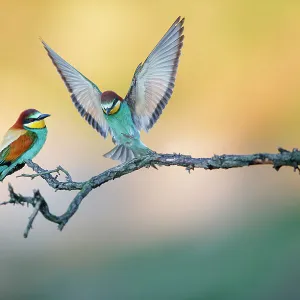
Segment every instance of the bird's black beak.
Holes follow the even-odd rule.
[[[41,114],[38,118],[38,120],[42,120],[50,116],[50,114]]]

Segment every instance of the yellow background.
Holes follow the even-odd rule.
[[[1,105],[0,134],[4,135],[23,109],[34,108],[52,115],[47,121],[49,132],[46,144],[34,161],[48,170],[62,164],[76,180],[85,180],[113,166],[115,162],[102,157],[114,146],[110,139],[105,140],[82,119],[72,104],[67,90],[39,41],[40,36],[59,54],[100,87],[102,91],[110,89],[125,97],[136,66],[144,60],[178,15],[185,16],[185,38],[173,97],[155,126],[148,134],[141,133],[144,143],[155,151],[169,153],[177,152],[205,158],[217,154],[242,154],[258,152],[275,152],[278,146],[291,149],[300,145],[300,1],[267,0],[187,1],[2,1],[0,13],[0,93]],[[189,175],[184,169],[172,167],[139,171],[107,184],[91,193],[63,231],[58,233],[56,226],[39,217],[27,241],[21,237],[32,209],[10,206],[0,207],[0,292],[6,299],[93,299],[232,299],[239,291],[239,299],[266,299],[274,290],[268,286],[272,273],[278,281],[277,290],[285,291],[289,264],[298,267],[299,233],[299,207],[300,177],[289,168],[283,168],[278,172],[269,167],[254,167],[224,171],[197,170]],[[15,178],[13,174],[0,185],[1,200],[7,200],[7,183],[11,182],[17,192],[28,195],[38,188],[47,200],[53,213],[63,214],[75,192],[54,192],[40,179]],[[293,277],[296,283],[288,289],[295,292],[300,276],[299,266]],[[266,298],[259,298],[261,291],[266,291]]]

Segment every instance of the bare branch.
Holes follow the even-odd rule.
[[[34,210],[32,214],[29,218],[29,220],[28,225],[27,225],[23,235],[25,239],[26,237],[27,239],[30,229],[34,228],[32,226],[33,222],[37,215],[40,209],[40,208],[42,201],[40,200],[36,202]]]
[[[68,182],[72,182],[72,178],[68,171],[63,168],[64,167],[58,166],[56,169],[47,171],[42,171],[38,173],[34,174],[23,174],[16,176],[19,177],[28,177],[32,179],[36,178],[37,177],[42,177],[40,176],[49,174],[56,173],[58,174],[54,177],[52,178],[57,179],[58,175],[60,175],[60,171],[64,173],[66,176],[66,181]],[[29,160],[28,163],[30,163]]]
[[[260,153],[248,155],[215,155],[210,158],[194,158],[188,155],[176,154],[159,154],[154,152],[142,157],[134,159],[130,161],[107,170],[83,182],[77,182],[73,181],[69,173],[65,169],[60,166],[53,170],[48,171],[42,168],[37,164],[29,160],[26,163],[36,174],[23,174],[17,177],[28,177],[32,179],[39,177],[43,178],[55,191],[60,190],[77,190],[79,191],[63,215],[57,216],[50,213],[49,208],[45,200],[41,195],[39,191],[34,191],[34,197],[26,197],[15,193],[11,185],[9,185],[10,200],[2,203],[0,205],[13,204],[19,204],[23,205],[25,203],[34,207],[34,210],[24,233],[24,237],[27,237],[33,222],[39,211],[48,220],[57,224],[59,229],[62,230],[69,220],[77,211],[82,201],[92,190],[97,188],[109,181],[116,179],[145,167],[153,167],[157,169],[157,166],[177,166],[184,167],[189,173],[196,168],[202,168],[206,170],[225,169],[235,168],[256,165],[272,165],[274,169],[278,171],[282,166],[289,166],[300,172],[299,168],[300,162],[300,152],[296,149],[289,151],[282,148],[278,148],[279,153],[275,154],[264,153]],[[54,176],[51,174],[56,173],[60,174],[60,171],[66,175],[66,181],[58,181],[58,175]]]

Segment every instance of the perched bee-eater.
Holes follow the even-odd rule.
[[[34,109],[29,109],[22,112],[13,126],[6,133],[0,147],[0,181],[2,181],[6,176],[11,174],[24,167],[25,161],[34,158],[42,148],[46,140],[47,130],[44,119],[50,116],[49,114],[43,114]]]
[[[169,100],[173,92],[176,75],[183,42],[184,19],[178,17],[144,62],[139,64],[135,72],[128,92],[124,99],[112,91],[106,91],[102,93],[98,87],[92,82],[63,59],[43,41],[42,42],[58,72],[61,76],[71,95],[72,100],[82,117],[105,138],[106,138],[109,131],[113,141],[117,146],[103,156],[124,162],[151,152],[140,140],[140,129],[147,131],[155,124]]]

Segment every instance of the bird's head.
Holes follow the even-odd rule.
[[[123,100],[121,97],[114,92],[112,91],[106,91],[102,93],[101,98],[101,105],[103,112],[107,115],[111,115],[116,113],[119,111],[121,104]]]
[[[46,126],[44,119],[50,116],[49,114],[43,114],[35,109],[27,109],[21,113],[18,119],[12,128],[19,129],[25,129],[31,131],[33,131],[45,128]]]

